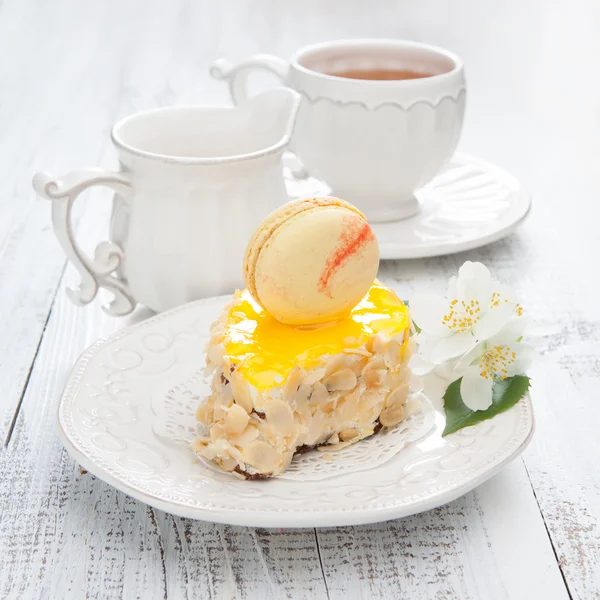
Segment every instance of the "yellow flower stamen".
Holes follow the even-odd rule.
[[[469,330],[479,321],[481,309],[477,300],[471,300],[470,302],[460,301],[454,299],[450,302],[448,312],[442,317],[442,323],[450,329],[458,333],[461,333]]]
[[[504,303],[508,303],[508,299],[506,298],[502,298],[500,292],[493,292],[492,297],[490,303],[490,309],[498,307],[500,304]]]
[[[481,358],[479,365],[480,370],[480,376],[487,379],[498,379],[502,381],[508,377],[508,367],[516,361],[517,353],[506,346],[499,346],[497,345],[488,350]]]

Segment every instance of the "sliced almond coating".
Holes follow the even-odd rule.
[[[312,385],[307,385],[303,383],[298,389],[295,400],[296,410],[302,410],[306,407],[310,395],[313,390]]]
[[[214,423],[210,428],[209,432],[211,441],[214,442],[225,436],[224,435],[224,427],[222,423]]]
[[[281,458],[278,452],[271,446],[262,440],[257,440],[250,443],[242,453],[244,461],[252,466],[257,472],[264,474],[269,474],[274,472],[280,465]]]
[[[382,425],[386,427],[392,427],[397,424],[404,420],[405,414],[404,408],[402,404],[395,404],[390,407],[383,410],[380,415],[379,419]]]
[[[227,407],[231,405],[233,401],[233,390],[231,385],[225,385],[220,387],[219,392],[219,396],[223,405]]]
[[[391,369],[387,371],[385,378],[384,384],[389,390],[393,390],[405,383],[408,380],[400,374],[398,368],[394,371]]]
[[[210,440],[209,438],[203,436],[196,438],[193,442],[192,440],[191,446],[194,451],[198,453],[202,451],[209,444]]]
[[[400,363],[401,359],[401,348],[399,343],[394,340],[390,340],[387,345],[383,353],[384,358],[385,362],[388,367],[392,367]]]
[[[325,378],[323,382],[329,391],[340,390],[351,390],[356,386],[357,380],[356,374],[350,369],[347,368],[336,372]]]
[[[327,444],[333,445],[338,444],[340,440],[338,434],[334,434],[327,440]]]
[[[372,353],[368,351],[365,347],[359,347],[357,348],[348,348],[344,349],[344,353],[348,354],[365,356],[366,357],[371,357]]]
[[[245,468],[244,461],[242,454],[240,450],[234,446],[230,444],[228,448],[228,454],[235,459],[240,463],[240,468],[244,469]]]
[[[370,411],[373,407],[378,406],[383,407],[387,391],[383,388],[374,388],[364,392],[359,398],[358,407],[359,412],[362,413]]]
[[[213,416],[212,421],[219,421],[224,419],[227,415],[227,410],[225,407],[221,406],[216,406],[213,412]]]
[[[309,372],[303,380],[302,383],[303,387],[305,385],[311,386],[322,379],[325,375],[325,368],[320,368]]]
[[[326,404],[321,409],[323,413],[328,415],[332,413],[335,409],[336,407],[336,403],[335,401],[331,401]]]
[[[233,404],[227,411],[224,423],[225,429],[228,434],[237,435],[243,432],[248,424],[249,420],[249,415],[239,404]]]
[[[277,433],[284,435],[290,434],[294,428],[294,423],[293,414],[289,404],[282,400],[272,400],[265,405],[265,413],[267,421],[272,429]]]
[[[225,386],[213,394],[213,413],[212,420],[215,421],[222,419],[224,419],[227,413],[227,409],[233,404],[233,395],[230,386]]]
[[[396,404],[405,404],[408,397],[409,391],[409,384],[402,384],[399,386],[389,394],[386,400],[386,407],[390,407]]]
[[[325,377],[327,377],[333,373],[345,367],[346,355],[342,353],[336,355],[329,358],[325,367]]]
[[[328,424],[329,418],[320,411],[318,411],[310,423],[303,440],[303,443],[309,446],[312,446],[316,444],[321,443],[331,434],[331,428]]]
[[[312,390],[312,386],[302,384],[298,389],[298,390],[294,404],[296,408],[295,413],[303,418],[310,416],[310,407],[309,403],[308,398]]]
[[[367,388],[375,387],[379,387],[383,385],[386,377],[387,371],[386,369],[373,369],[368,371],[362,376],[364,381]]]
[[[258,429],[254,426],[250,425],[240,434],[229,438],[230,443],[236,446],[241,448],[247,445],[258,437],[259,433]]]
[[[388,338],[381,333],[378,333],[370,339],[371,344],[371,348],[369,348],[374,354],[383,355],[386,349],[388,342]]]
[[[368,358],[360,354],[348,354],[345,363],[345,368],[349,369],[353,371],[357,377],[360,375],[363,368],[366,364]]]
[[[215,345],[209,345],[207,352],[207,362],[217,363],[221,363],[224,353],[224,345],[220,343]]]
[[[367,372],[371,370],[378,369],[383,369],[386,367],[384,359],[381,355],[373,355],[367,362],[362,371],[363,376]]]
[[[196,419],[205,425],[209,425],[212,420],[212,416],[213,412],[211,407],[208,402],[206,402],[201,404],[198,408],[196,412]]]
[[[336,415],[340,422],[344,423],[353,421],[358,413],[358,405],[360,398],[359,390],[357,389],[339,401],[337,407]]]
[[[354,429],[350,428],[347,428],[339,432],[339,438],[343,441],[347,441],[352,439],[358,436],[358,432]]]
[[[410,398],[412,399],[407,400],[404,406],[405,412],[406,417],[410,416],[419,412],[421,408],[421,401],[415,398]]]
[[[235,401],[239,405],[248,413],[251,412],[253,405],[248,384],[239,374],[234,371],[230,376],[230,383]]]
[[[317,382],[313,387],[312,393],[310,397],[310,405],[318,407],[325,404],[329,399],[329,394],[327,389],[323,383]]]
[[[283,388],[283,396],[286,401],[290,403],[294,400],[299,387],[305,375],[305,371],[301,367],[296,366],[290,373],[286,382]]]
[[[234,458],[228,457],[230,458],[223,459],[221,462],[221,466],[224,470],[229,471],[233,471],[238,464],[238,463]]]
[[[216,329],[211,332],[211,336],[209,341],[208,343],[208,347],[218,344],[223,340],[223,333],[222,329]]]

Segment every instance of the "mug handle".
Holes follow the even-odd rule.
[[[227,82],[233,102],[237,105],[247,102],[249,98],[248,91],[248,78],[254,70],[265,70],[275,75],[284,83],[290,68],[288,62],[276,56],[265,54],[256,54],[236,65],[224,58],[218,59],[211,66],[210,73],[213,78]],[[294,179],[307,179],[309,175],[302,162],[295,153],[288,153],[283,156],[283,163],[290,171]]]
[[[81,281],[77,289],[67,289],[68,296],[78,306],[87,305],[95,298],[100,287],[107,289],[113,294],[113,298],[108,305],[103,306],[103,310],[109,315],[122,316],[129,314],[135,308],[136,302],[126,284],[112,273],[122,264],[124,253],[121,247],[113,242],[107,241],[102,242],[96,247],[93,259],[87,256],[78,245],[75,239],[71,221],[72,206],[77,197],[88,188],[98,185],[108,187],[124,197],[130,197],[132,190],[131,178],[128,174],[112,172],[95,168],[72,172],[57,180],[47,173],[39,172],[33,177],[33,186],[37,194],[52,201],[52,221],[54,232],[66,256],[73,264],[81,277]]]
[[[256,70],[265,70],[276,75],[283,83],[287,76],[289,69],[289,63],[278,57],[265,54],[258,54],[252,56],[248,59],[234,66],[231,62],[223,58],[216,60],[212,65],[210,69],[210,73],[212,77],[218,80],[222,80],[228,83],[233,103],[237,105],[245,103],[249,99],[247,87],[248,78],[251,73]]]

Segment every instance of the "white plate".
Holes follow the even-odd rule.
[[[496,241],[512,233],[525,218],[530,208],[530,198],[517,179],[502,169],[482,160],[458,152],[439,175],[429,184],[416,194],[421,204],[421,211],[415,216],[405,220],[387,223],[376,223],[372,226],[380,245],[381,259],[410,259],[444,255],[473,249]],[[325,195],[330,191],[326,184],[314,178],[295,178],[290,169],[285,169],[289,197]]]
[[[442,505],[473,489],[522,452],[533,432],[533,414],[529,397],[495,418],[442,439],[443,418],[425,397],[423,411],[392,432],[378,434],[330,457],[318,452],[308,453],[282,477],[266,481],[245,481],[219,471],[196,459],[186,442],[196,434],[195,409],[208,384],[198,374],[203,366],[203,350],[209,327],[228,300],[222,297],[198,301],[159,315],[94,344],[79,359],[72,372],[58,407],[59,432],[68,450],[83,467],[125,493],[158,508],[184,517],[247,526],[282,527],[352,525],[402,517]]]

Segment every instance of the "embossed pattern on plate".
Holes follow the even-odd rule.
[[[419,258],[444,255],[473,249],[496,241],[513,232],[527,215],[530,207],[530,197],[516,178],[495,165],[465,154],[457,153],[434,180],[416,193],[421,205],[421,212],[407,220],[385,223],[374,223],[372,226],[380,245],[381,259],[398,259]],[[328,195],[331,191],[325,183],[313,177],[303,178],[295,175],[293,169],[285,169],[288,193],[292,198],[314,195]]]
[[[244,481],[206,466],[195,458],[190,449],[168,431],[171,408],[164,398],[176,388],[195,403],[194,392],[187,383],[202,366],[204,345],[209,326],[229,299],[221,297],[198,301],[159,315],[98,342],[85,352],[74,367],[58,407],[59,431],[68,451],[88,470],[123,491],[160,509],[191,518],[242,525],[276,527],[348,525],[401,517],[441,505],[468,491],[489,477],[523,450],[533,432],[533,415],[529,398],[492,420],[441,439],[444,418],[428,402],[424,403],[423,418],[433,423],[428,432],[377,464],[369,465],[367,478],[363,470],[343,470],[315,480],[297,480],[292,477],[261,481]]]

